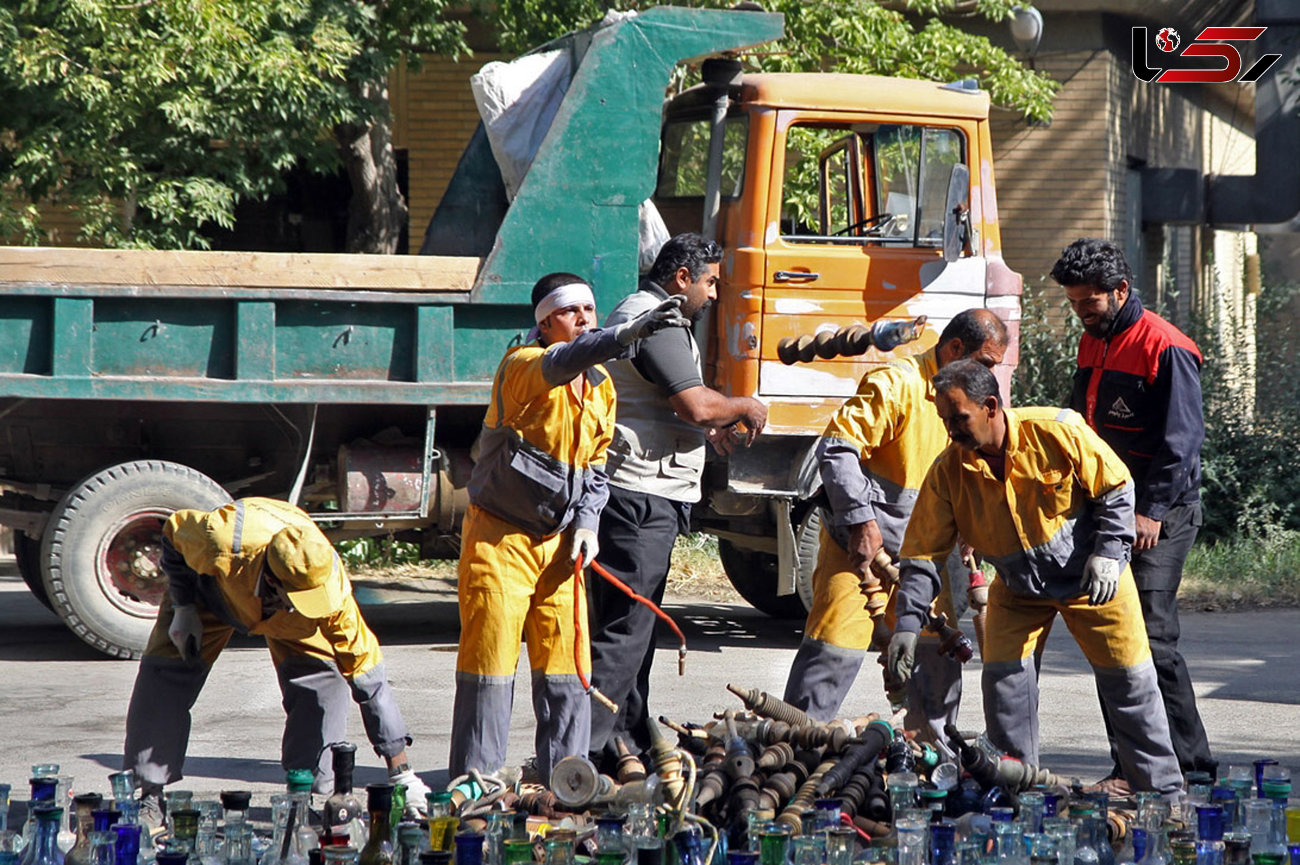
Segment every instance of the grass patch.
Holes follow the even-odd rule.
[[[1279,607],[1300,606],[1300,531],[1273,529],[1258,537],[1239,537],[1229,540],[1194,545],[1187,559],[1179,598],[1185,605],[1209,608],[1262,607]]]

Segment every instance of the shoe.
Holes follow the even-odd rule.
[[[150,793],[142,792],[139,800],[138,821],[143,833],[147,833],[151,837],[157,836],[164,828],[163,800],[160,793]]]
[[[1116,773],[1112,773],[1094,784],[1083,787],[1083,793],[1105,793],[1112,797],[1119,798],[1125,798],[1133,796],[1133,792],[1128,782]]]
[[[542,778],[538,766],[536,756],[527,759],[520,768],[519,779],[521,784],[532,784],[545,785],[548,780]]]

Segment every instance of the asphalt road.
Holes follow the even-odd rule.
[[[29,594],[10,561],[0,563],[0,704],[0,782],[11,783],[22,799],[33,762],[58,762],[80,792],[107,792],[107,774],[120,766],[124,720],[137,664],[103,658],[81,643]],[[1183,646],[1214,751],[1224,765],[1270,756],[1300,773],[1300,613],[1289,609],[1225,613],[1187,612],[1183,615]],[[706,720],[715,712],[741,705],[724,687],[728,682],[780,694],[799,638],[797,624],[772,621],[748,607],[670,598],[667,610],[685,630],[690,647],[685,676],[678,678],[675,639],[664,629],[652,685],[655,712],[677,720]],[[409,752],[415,769],[432,785],[445,783],[457,629],[454,589],[444,583],[418,580],[399,589],[358,585],[358,595],[385,648],[390,678],[415,741]],[[265,648],[252,640],[230,646],[219,660],[196,706],[184,786],[204,798],[222,789],[246,788],[262,797],[284,786],[278,758],[283,719],[276,682]],[[1040,715],[1043,765],[1059,774],[1094,780],[1109,770],[1104,735],[1090,672],[1064,626],[1056,626],[1049,640],[1043,668]],[[526,667],[521,671],[511,730],[509,762],[518,764],[531,754],[533,729]],[[887,710],[874,669],[861,675],[845,706],[853,714]],[[967,667],[960,727],[976,730],[983,727],[977,660]],[[364,747],[358,751],[358,785],[383,780],[382,762]],[[359,715],[354,713],[349,730],[352,741],[365,742]]]

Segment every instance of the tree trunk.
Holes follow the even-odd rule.
[[[407,204],[398,187],[396,162],[388,118],[390,114],[387,85],[372,83],[361,84],[362,96],[376,105],[375,116],[386,119],[368,124],[340,124],[335,127],[335,137],[351,184],[351,194],[345,251],[352,253],[392,254],[396,253],[408,216]]]

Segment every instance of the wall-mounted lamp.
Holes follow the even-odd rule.
[[[1019,51],[1031,58],[1035,55],[1043,32],[1043,22],[1042,15],[1036,8],[1017,6],[1013,11],[1009,24],[1012,37]]]

